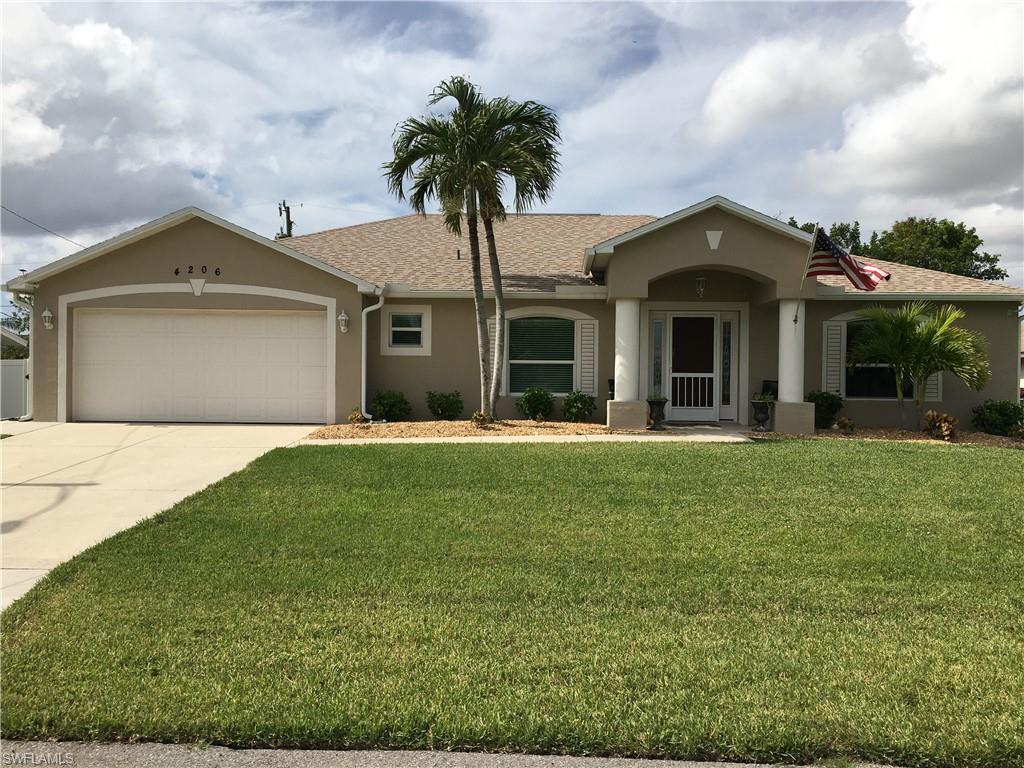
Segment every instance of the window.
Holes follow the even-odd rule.
[[[566,394],[574,389],[576,357],[576,323],[570,319],[555,317],[524,317],[508,321],[509,392],[513,394],[519,394],[532,387],[544,389],[554,394]]]
[[[886,364],[867,364],[850,367],[850,353],[855,347],[858,338],[865,328],[865,323],[861,321],[847,322],[846,331],[846,357],[845,388],[846,398],[896,399],[897,394],[895,378],[890,367]],[[913,397],[913,385],[907,381],[904,385],[904,396],[908,398]]]
[[[385,306],[381,311],[381,354],[386,355],[418,355],[425,356],[431,354],[431,308],[427,306],[396,305],[391,307]]]
[[[422,314],[414,313],[407,314],[391,313],[390,342],[390,347],[422,347]]]

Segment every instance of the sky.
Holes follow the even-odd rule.
[[[404,214],[380,175],[398,122],[426,112],[429,92],[446,76],[465,74],[488,95],[537,100],[558,111],[563,132],[562,171],[552,200],[539,211],[666,214],[718,194],[782,219],[860,221],[865,236],[909,215],[947,217],[977,228],[989,252],[1000,253],[1013,283],[1024,286],[1024,24],[1021,3],[601,3],[239,3],[3,4],[1,194],[5,206],[85,246],[187,205],[195,205],[269,237],[280,227],[276,200],[290,200],[298,234]],[[3,279],[74,252],[79,247],[2,213]]]

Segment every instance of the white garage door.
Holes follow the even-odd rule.
[[[77,309],[74,314],[72,418],[78,421],[156,421],[322,423],[326,420],[327,374],[324,312],[125,310]]]

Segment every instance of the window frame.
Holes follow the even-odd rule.
[[[381,355],[388,356],[430,356],[432,344],[432,328],[431,305],[415,305],[395,304],[384,306],[381,310],[380,326],[381,330]],[[405,345],[392,345],[393,322],[392,317],[396,315],[421,315],[420,331],[421,335],[421,342],[419,346]],[[415,330],[405,328],[397,330]]]
[[[578,322],[574,319],[551,314],[532,313],[510,318],[506,316],[505,375],[505,388],[510,396],[521,396],[524,391],[512,391],[511,386],[511,380],[512,366],[517,364],[530,365],[556,365],[563,366],[572,364],[572,391],[579,388],[580,331]],[[510,356],[511,350],[511,323],[518,320],[540,318],[565,320],[573,323],[573,352],[572,359],[549,360],[539,360],[525,359],[512,361]],[[551,391],[551,395],[557,397],[564,397],[570,392],[557,392]]]
[[[597,398],[600,392],[598,381],[599,374],[600,324],[596,317],[572,308],[542,305],[516,308],[506,313],[504,328],[505,340],[502,368],[501,396],[512,397],[520,396],[522,392],[511,392],[510,347],[510,324],[512,320],[536,317],[556,318],[574,321],[573,390],[582,390]],[[593,347],[588,354],[587,365],[593,368],[593,383],[584,388],[583,384],[584,370],[583,325],[588,325],[587,345]],[[493,347],[495,329],[495,316],[490,315],[488,322]],[[570,393],[552,392],[553,397],[563,397]],[[541,361],[540,362],[564,364],[568,361]]]

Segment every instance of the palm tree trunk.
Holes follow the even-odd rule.
[[[489,401],[489,336],[487,328],[485,304],[482,277],[481,254],[478,230],[478,218],[474,190],[468,195],[467,220],[470,245],[475,310],[477,326],[480,379],[480,412],[490,418],[491,412]]]
[[[483,220],[489,257],[489,263],[495,298],[495,340],[493,354],[493,362],[490,389],[489,406],[491,415],[496,417],[498,396],[500,391],[505,351],[505,320],[506,314],[500,265],[497,252],[493,226],[493,219],[489,216],[485,216]]]

